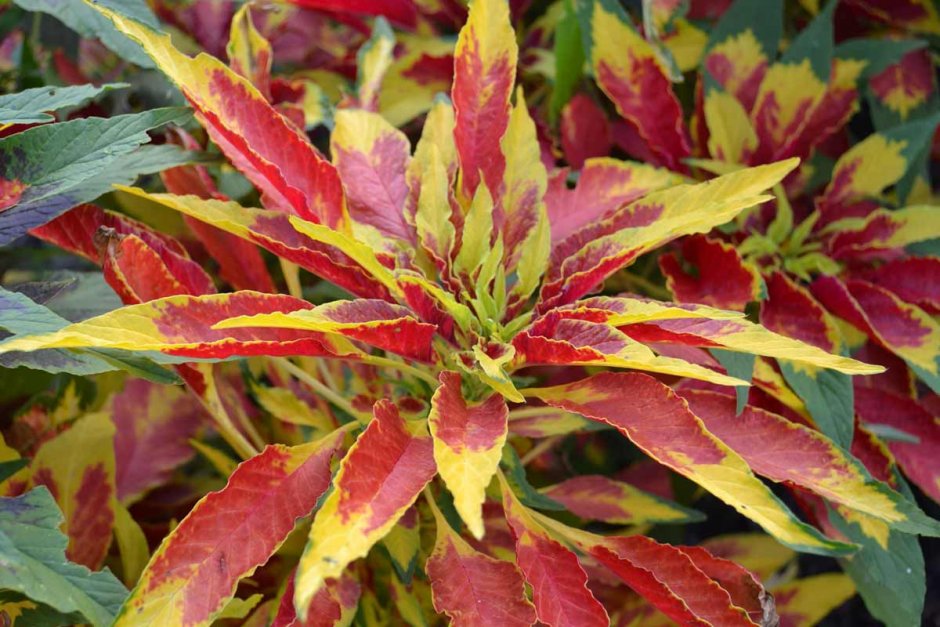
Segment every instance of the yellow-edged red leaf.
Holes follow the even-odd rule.
[[[366,555],[372,546],[386,535],[417,498],[421,491],[436,473],[432,441],[424,421],[409,422],[401,418],[395,405],[387,400],[380,400],[374,407],[374,417],[343,460],[333,484],[334,488],[317,513],[309,535],[309,542],[299,563],[294,599],[299,616],[306,618],[311,601],[327,579],[338,577],[350,562]]]
[[[533,591],[532,595],[539,621],[550,626],[606,626],[611,623],[605,609],[587,587],[587,575],[573,552],[556,540],[542,527],[537,523],[513,493],[505,479],[500,474],[500,482],[503,499],[503,508],[515,541],[516,561]]]
[[[784,546],[768,535],[761,533],[736,533],[712,537],[703,541],[700,545],[716,557],[720,557],[740,565],[759,576],[762,580],[766,580],[795,558],[795,552]]]
[[[345,432],[338,431],[316,442],[293,447],[271,445],[258,455],[241,464],[231,476],[225,488],[204,497],[165,539],[152,558],[118,618],[116,625],[158,624],[183,626],[209,624],[234,594],[238,581],[266,562],[293,529],[298,519],[309,514],[330,482],[330,461]]]
[[[461,189],[464,199],[472,198],[481,180],[495,193],[501,186],[506,163],[500,148],[500,141],[509,125],[510,111],[510,98],[515,81],[518,48],[510,19],[508,3],[504,0],[474,0],[470,7],[469,16],[459,35],[455,52],[455,72],[452,92],[455,114],[454,139],[461,169]]]
[[[681,392],[692,412],[701,419],[707,429],[742,457],[754,472],[777,482],[786,482],[803,487],[826,498],[884,521],[894,528],[911,533],[934,535],[940,532],[940,524],[926,516],[917,506],[887,485],[873,478],[862,464],[819,432],[763,409],[747,406],[737,415],[734,398],[729,395],[703,390],[690,390]]]
[[[475,550],[451,529],[442,516],[437,515],[437,539],[432,553],[427,562],[426,570],[430,580],[434,609],[450,618],[454,627],[527,627],[536,621],[535,607],[526,599],[522,574],[514,564],[488,556]]]
[[[647,523],[676,523],[702,520],[703,516],[698,512],[683,507],[653,494],[645,492],[628,483],[611,479],[602,475],[583,475],[568,479],[557,484],[544,488],[540,492],[565,506],[568,511],[586,520],[595,520],[618,525],[637,525]]]
[[[598,85],[613,102],[621,115],[633,126],[651,151],[658,163],[674,170],[685,170],[682,160],[690,154],[689,142],[683,120],[681,106],[672,89],[668,71],[655,49],[633,27],[627,14],[617,0],[592,0],[581,4],[581,23],[586,55]]]
[[[482,510],[486,489],[497,470],[508,432],[508,410],[505,399],[497,393],[477,401],[469,401],[464,398],[461,388],[461,376],[458,372],[446,371],[439,375],[441,384],[432,397],[428,422],[433,441],[434,457],[439,473],[454,497],[454,506],[474,536],[479,539],[484,533]]]
[[[527,396],[539,398],[547,403],[614,426],[651,457],[700,485],[763,527],[782,542],[798,550],[824,554],[841,554],[851,550],[851,546],[828,539],[817,530],[802,522],[752,473],[743,459],[708,430],[699,418],[689,410],[687,403],[666,386],[649,376],[635,373],[601,373],[573,383],[551,387],[525,390]],[[623,398],[629,398],[631,402],[624,403]]]
[[[227,156],[261,191],[269,207],[339,229],[348,229],[345,201],[339,177],[334,167],[322,157],[296,127],[274,109],[251,83],[231,70],[218,60],[204,53],[192,58],[180,52],[172,45],[169,35],[161,35],[133,20],[97,5],[97,9],[107,16],[121,32],[140,43],[162,71],[180,87],[213,140]]]
[[[0,345],[0,353],[15,350],[36,350],[50,347],[73,348],[109,348],[133,351],[154,350],[177,356],[220,359],[235,356],[268,355],[315,355],[356,354],[356,349],[336,336],[328,336],[322,333],[284,329],[244,328],[220,330],[213,329],[214,325],[229,318],[271,312],[286,312],[314,307],[309,303],[289,296],[244,291],[227,294],[215,294],[201,297],[175,296],[129,306],[68,326],[56,332],[12,339]]]
[[[699,303],[726,309],[742,310],[749,303],[760,299],[762,282],[760,275],[753,266],[745,262],[734,246],[703,235],[694,235],[681,240],[681,259],[695,267],[694,273],[684,270],[676,254],[668,253],[658,258],[659,266],[666,278],[666,285],[678,302]]]

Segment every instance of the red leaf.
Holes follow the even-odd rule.
[[[761,282],[759,274],[751,266],[746,264],[734,246],[703,235],[693,235],[683,239],[681,246],[682,258],[696,268],[695,275],[685,272],[675,254],[669,253],[659,258],[659,266],[667,280],[667,286],[678,302],[699,303],[727,309],[742,310],[748,303],[759,299]]]

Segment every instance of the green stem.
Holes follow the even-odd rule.
[[[374,366],[392,369],[414,376],[426,382],[433,387],[437,387],[438,381],[435,376],[421,369],[399,361],[390,358],[372,355],[367,355],[362,358],[363,362]]]
[[[349,400],[285,358],[279,358],[277,361],[293,376],[324,398],[361,422],[367,422],[371,419],[371,415],[355,409]]]

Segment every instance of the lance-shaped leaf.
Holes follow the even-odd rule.
[[[287,308],[282,312],[250,314],[231,318],[215,323],[214,329],[261,328],[306,330],[324,333],[336,333],[393,352],[422,361],[430,360],[432,338],[435,332],[435,325],[417,321],[408,309],[382,300],[358,299],[349,301],[335,301],[310,309]]]
[[[745,385],[746,382],[681,359],[657,355],[647,346],[613,327],[584,320],[562,318],[556,310],[534,322],[531,327],[518,334],[513,340],[518,362],[530,364],[579,365],[599,365],[642,370],[683,377],[689,377],[722,385]]]
[[[829,82],[833,50],[832,18],[836,3],[830,1],[805,29],[801,31],[788,48],[778,63],[771,66],[765,74],[758,90],[751,117],[760,144],[754,158],[758,163],[800,154],[799,143],[817,108],[823,102]]]
[[[280,115],[248,81],[231,70],[218,60],[204,53],[192,59],[173,47],[169,35],[162,35],[135,21],[103,8],[98,9],[113,21],[119,30],[140,43],[158,66],[184,93],[213,140],[233,163],[260,189],[270,207],[339,229],[348,228],[342,187],[336,169],[324,159],[287,119]]]
[[[762,280],[755,268],[745,262],[733,245],[705,236],[696,235],[683,239],[681,246],[682,258],[696,269],[694,274],[685,271],[674,252],[659,257],[659,266],[666,277],[666,285],[678,302],[699,303],[726,309],[742,310],[750,302],[759,300],[762,289]]]
[[[940,453],[940,422],[920,404],[910,398],[897,395],[881,389],[858,387],[856,391],[856,410],[860,420],[868,427],[873,429],[879,426],[890,427],[917,438],[918,442],[899,440],[889,440],[886,444],[906,475],[934,500],[940,502],[940,472],[935,461]]]
[[[557,244],[585,226],[604,217],[611,212],[654,191],[681,183],[685,179],[669,170],[635,162],[623,161],[605,157],[587,159],[578,174],[577,185],[570,190],[567,183],[569,174],[565,169],[560,170],[550,178],[545,196],[546,206],[549,217],[553,244]]]
[[[780,624],[784,626],[816,625],[831,612],[855,595],[855,586],[850,578],[841,573],[825,573],[791,581],[773,588],[773,596],[777,612],[780,617]]]
[[[195,452],[188,442],[205,422],[205,410],[194,397],[179,389],[160,387],[146,381],[128,380],[122,391],[112,398],[111,414],[116,430],[114,441],[117,497],[124,503],[131,503],[143,495],[146,491],[167,481],[175,470],[192,458]]]
[[[927,144],[940,118],[932,116],[884,131],[872,134],[843,153],[834,166],[829,185],[816,203],[822,213],[824,221],[832,220],[826,214],[834,214],[835,219],[841,217],[855,203],[870,197],[877,197],[887,188],[900,180]]]
[[[63,518],[47,488],[40,487],[16,498],[0,498],[0,554],[5,566],[0,572],[0,587],[27,595],[34,601],[45,604],[65,614],[78,612],[89,622],[97,627],[111,624],[127,593],[127,589],[107,570],[93,573],[83,566],[69,562],[65,556],[67,538],[57,529]]]
[[[49,113],[71,107],[77,107],[107,92],[127,87],[127,83],[109,83],[98,86],[92,85],[80,85],[65,87],[38,87],[0,96],[0,128],[12,124],[40,124],[54,121],[55,117]]]
[[[175,147],[156,147],[156,152],[134,151],[150,141],[147,131],[169,123],[183,123],[190,115],[184,108],[164,108],[107,118],[84,118],[58,124],[40,126],[0,139],[0,161],[3,173],[0,177],[0,245],[6,244],[33,228],[44,224],[74,206],[91,201],[110,190],[111,184],[132,182],[138,175],[153,172],[185,162],[189,158]]]
[[[486,489],[497,470],[508,432],[508,410],[505,399],[500,394],[493,394],[479,401],[469,402],[464,398],[461,387],[461,376],[458,372],[446,371],[439,375],[441,384],[432,397],[428,422],[433,441],[434,458],[441,477],[454,497],[454,506],[474,536],[479,540],[484,534],[482,510]]]
[[[777,482],[788,482],[803,487],[828,499],[887,522],[893,528],[910,533],[940,535],[940,524],[926,516],[917,506],[887,485],[873,478],[861,463],[820,433],[777,414],[748,405],[740,415],[736,415],[734,399],[724,394],[701,390],[689,390],[682,393],[692,412],[701,419],[707,429],[744,459],[754,472]]]
[[[414,232],[406,222],[404,208],[409,191],[405,177],[410,157],[410,145],[407,137],[377,114],[362,110],[341,110],[335,114],[335,126],[330,138],[330,148],[334,163],[342,178],[347,196],[349,212],[361,240],[370,241],[393,250],[396,242],[406,245],[414,241]],[[376,232],[373,237],[369,233],[372,229]]]
[[[926,312],[915,306],[907,304],[890,291],[864,281],[850,280],[843,283],[837,277],[821,276],[812,285],[813,294],[834,314],[844,319],[867,334],[878,343],[904,359],[923,381],[936,392],[940,393],[940,326]]]
[[[162,624],[185,625],[208,625],[234,594],[238,581],[266,562],[293,529],[298,519],[309,514],[330,483],[330,461],[345,433],[338,431],[318,441],[294,447],[272,444],[259,454],[240,465],[230,477],[224,489],[205,496],[161,543],[121,611],[116,625]]]
[[[568,527],[538,514],[534,514],[546,527],[565,537],[583,551],[598,561],[663,613],[682,625],[728,625],[751,626],[764,623],[764,611],[773,617],[773,605],[761,586],[743,568],[710,555],[703,549],[678,547],[662,544],[643,536],[617,537],[603,537]],[[742,590],[741,578],[751,578],[747,591]],[[725,589],[726,582],[735,584],[731,590]],[[742,593],[750,595],[750,598],[740,598]],[[753,607],[757,616],[750,616]]]
[[[45,485],[54,496],[65,517],[63,530],[70,539],[66,554],[69,559],[93,569],[100,568],[110,545],[115,515],[115,460],[114,445],[115,427],[107,414],[97,413],[84,416],[76,421],[70,428],[44,443],[38,450],[30,465],[31,484]]]
[[[519,570],[513,563],[493,558],[477,551],[453,531],[439,511],[434,507],[437,530],[437,540],[426,567],[431,586],[433,604],[436,611],[447,615],[455,627],[527,627],[536,621],[535,609],[525,596],[524,581]]]
[[[451,97],[454,103],[455,117],[454,138],[461,170],[461,192],[466,199],[472,198],[481,180],[485,182],[490,190],[500,190],[506,163],[499,144],[509,124],[510,112],[510,97],[515,81],[518,48],[510,19],[508,4],[503,0],[479,0],[471,4],[468,18],[459,35],[455,52],[454,79]]]
[[[521,87],[517,93],[515,105],[512,110],[506,133],[500,146],[506,160],[502,212],[496,216],[503,220],[502,225],[497,220],[497,227],[502,233],[502,240],[505,247],[504,265],[508,274],[515,270],[518,276],[518,282],[515,289],[520,299],[527,299],[537,286],[547,264],[550,250],[550,227],[544,201],[544,197],[547,186],[547,173],[540,159],[540,149],[535,125],[527,109]]]
[[[795,159],[768,165],[742,170],[696,185],[681,185],[650,194],[601,221],[583,228],[556,246],[553,251],[549,269],[541,290],[539,310],[543,311],[572,302],[590,291],[614,272],[630,263],[640,255],[682,235],[703,232],[728,221],[744,209],[769,199],[762,193],[777,183],[797,165]]]
[[[614,103],[618,111],[637,131],[660,164],[674,170],[685,170],[682,160],[691,154],[680,105],[671,87],[668,70],[653,47],[635,30],[622,6],[614,0],[592,0],[578,3],[585,53],[597,84]]]
[[[532,595],[539,621],[550,626],[584,625],[608,626],[610,621],[605,609],[587,587],[587,575],[573,552],[552,537],[532,516],[513,493],[505,479],[500,474],[500,481],[505,515],[515,540],[516,561],[533,591]]]
[[[567,510],[585,520],[595,520],[618,525],[637,525],[647,523],[670,523],[693,522],[704,520],[704,515],[694,510],[689,509],[650,493],[641,490],[628,483],[611,479],[601,475],[581,475],[542,489],[541,493],[564,505]]]
[[[729,534],[713,537],[703,541],[700,546],[706,549],[713,555],[738,564],[757,575],[763,580],[767,580],[795,557],[794,552],[776,541],[768,535],[758,532]]]
[[[940,237],[940,219],[934,205],[915,205],[895,210],[881,209],[868,212],[863,218],[840,220],[827,226],[823,233],[832,235],[827,242],[828,252],[835,259],[852,258],[891,257],[895,250],[913,243],[921,242]]]
[[[271,91],[270,87],[273,52],[271,45],[257,29],[252,21],[250,5],[243,5],[232,18],[226,50],[230,65],[233,70],[253,84],[266,99],[271,100]]]
[[[424,421],[408,422],[401,418],[395,405],[384,399],[375,404],[373,419],[344,458],[333,484],[333,490],[322,505],[314,520],[307,546],[299,563],[294,599],[299,616],[306,618],[311,600],[327,579],[339,576],[350,562],[366,555],[373,545],[386,535],[417,498],[421,491],[436,473],[432,441]]]
[[[551,387],[525,390],[525,394],[541,399],[550,405],[576,412],[588,418],[604,422],[616,428],[652,458],[699,484],[761,526],[784,544],[799,550],[821,554],[839,554],[851,551],[851,546],[830,540],[812,527],[803,523],[754,475],[740,456],[709,431],[689,409],[687,403],[666,386],[649,376],[635,373],[601,373],[574,383]],[[623,398],[629,398],[632,402],[624,403]]]
[[[357,83],[356,90],[360,107],[368,111],[378,111],[379,92],[383,79],[393,60],[393,54],[395,47],[395,36],[387,21],[380,16],[374,21],[372,34],[368,41],[360,47],[356,54],[357,64]]]
[[[217,323],[232,317],[272,312],[284,312],[313,308],[310,303],[287,296],[244,291],[228,294],[216,294],[199,297],[175,296],[126,307],[66,327],[56,332],[12,339],[0,344],[0,353],[18,350],[33,350],[49,348],[111,348],[126,351],[160,351],[169,355],[198,358],[222,359],[234,356],[269,355],[315,355],[354,354],[358,352],[351,345],[320,333],[281,329],[256,329],[246,328],[219,330],[211,328]]]
[[[303,221],[296,223],[310,226],[306,231],[301,230],[286,216],[279,212],[245,208],[235,202],[201,198],[193,195],[151,194],[141,189],[118,186],[121,191],[155,202],[250,241],[299,266],[360,296],[390,299],[389,292],[398,289],[389,272],[377,259],[373,250],[352,238],[323,226]]]

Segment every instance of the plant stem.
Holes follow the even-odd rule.
[[[367,422],[371,419],[371,415],[357,410],[352,406],[349,400],[285,358],[279,358],[277,361],[294,377],[309,387],[315,392],[361,422]]]
[[[362,358],[362,362],[379,367],[384,367],[406,373],[421,379],[436,388],[438,385],[438,379],[431,374],[421,369],[399,361],[385,357],[371,355],[367,355]]]

